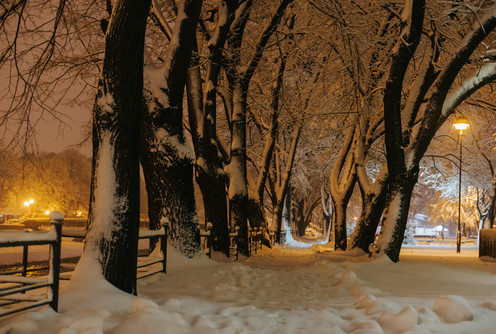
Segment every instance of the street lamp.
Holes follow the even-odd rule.
[[[460,138],[459,143],[459,178],[458,191],[459,195],[458,200],[458,217],[457,238],[457,253],[460,253],[461,243],[461,188],[462,166],[462,143],[463,131],[469,127],[468,119],[464,117],[460,117],[455,120],[453,127],[459,131]]]

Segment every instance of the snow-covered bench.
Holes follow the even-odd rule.
[[[48,304],[56,311],[58,310],[59,277],[60,269],[61,239],[61,234],[63,219],[63,215],[58,212],[53,212],[50,217],[51,228],[49,232],[7,231],[0,232],[0,247],[23,247],[23,264],[21,272],[21,276],[16,276],[16,272],[10,272],[0,275],[0,316],[4,316],[32,308]],[[35,245],[50,245],[48,275],[40,277],[27,277],[28,269],[28,248]]]

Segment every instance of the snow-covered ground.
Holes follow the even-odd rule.
[[[462,253],[457,256],[453,247],[422,247],[406,248],[402,251],[400,263],[394,264],[384,257],[370,262],[365,255],[331,252],[323,243],[304,248],[293,246],[308,246],[308,243],[288,240],[293,247],[266,249],[247,260],[234,263],[219,262],[206,258],[189,260],[170,250],[167,275],[143,280],[138,283],[139,297],[130,296],[117,290],[104,281],[88,276],[83,265],[70,283],[64,282],[58,315],[47,307],[0,319],[0,333],[47,333],[74,334],[113,333],[117,334],[180,333],[363,333],[496,333],[496,263],[479,261],[476,248],[462,248]]]

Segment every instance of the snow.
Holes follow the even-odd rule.
[[[229,176],[229,185],[228,198],[231,199],[235,197],[236,195],[240,196],[247,195],[247,190],[246,185],[243,181],[244,177],[241,162],[237,159],[231,159],[231,162],[227,165],[226,165],[224,169],[225,173]]]
[[[2,231],[0,238],[0,243],[4,243],[38,241],[47,242],[51,241],[56,240],[56,232],[53,228],[50,232],[36,232],[24,230],[22,231]]]
[[[334,252],[324,244],[305,249],[286,246],[266,249],[245,261],[223,263],[205,258],[188,259],[169,248],[168,275],[159,275],[138,282],[138,296],[131,296],[116,289],[95,273],[92,261],[80,263],[78,271],[69,282],[62,282],[59,314],[45,307],[0,319],[0,333],[57,333],[61,334],[88,333],[341,333],[451,333],[493,333],[496,322],[496,263],[479,261],[475,247],[462,247],[462,253],[456,256],[455,247],[409,247],[402,251],[399,263],[392,263],[386,256],[372,261],[366,256],[356,256],[340,251]],[[300,240],[305,245],[310,240]]]
[[[177,135],[172,135],[165,129],[161,127],[156,130],[155,135],[156,139],[154,145],[160,152],[167,152],[167,148],[173,149],[179,159],[186,159],[192,161],[194,158],[194,154],[192,148],[186,143],[182,143]]]
[[[102,94],[102,95],[98,100],[98,104],[102,113],[107,113],[112,114],[114,110],[115,102],[113,96],[110,94]]]
[[[113,160],[114,158],[114,147],[111,140],[111,134],[107,132],[102,135],[101,144],[96,163],[95,172],[97,182],[94,190],[95,198],[92,216],[92,222],[89,229],[86,240],[86,246],[88,249],[98,253],[99,243],[102,240],[112,240],[113,232],[118,230],[123,227],[115,220],[114,212],[126,212],[126,204],[124,200],[117,197],[117,186]]]
[[[435,313],[438,315],[442,322],[449,323],[458,323],[464,321],[469,321],[473,320],[474,316],[473,312],[470,305],[465,299],[459,296],[453,295],[455,296],[444,296],[439,298],[434,302],[433,311]]]
[[[493,78],[496,74],[496,63],[485,63],[474,76],[464,81],[462,85],[448,95],[444,102],[442,109],[442,115],[446,117],[455,110],[454,109],[463,101],[464,95],[475,88],[481,86],[487,78]]]
[[[379,254],[384,254],[387,248],[391,242],[393,237],[393,233],[396,226],[395,222],[400,213],[402,195],[399,191],[393,198],[389,206],[389,210],[386,217],[377,240],[372,247],[376,248],[375,252]]]
[[[148,64],[150,65],[144,66],[143,73],[143,81],[145,96],[146,101],[148,105],[148,112],[154,112],[155,110],[154,104],[156,103],[155,99],[165,108],[170,107],[168,94],[165,93],[168,91],[168,84],[164,74],[164,69],[156,66],[152,64]],[[152,63],[149,59],[147,62]]]

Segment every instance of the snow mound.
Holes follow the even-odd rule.
[[[413,329],[417,326],[418,320],[417,312],[414,308],[410,306],[405,306],[401,311],[396,314],[392,314],[387,311],[382,312],[378,320],[385,333],[391,333],[398,334],[406,332]]]
[[[379,326],[377,322],[369,320],[364,320],[366,321],[360,321],[353,323],[353,329],[352,334],[382,334],[384,333],[380,326]]]
[[[435,300],[433,310],[439,317],[442,322],[451,324],[460,322],[465,321],[470,321],[474,318],[473,311],[471,307],[467,301],[463,298],[459,296],[452,295],[450,296],[446,296],[440,297]]]
[[[374,295],[368,294],[359,298],[358,302],[355,303],[355,309],[363,309],[365,315],[371,315],[378,314],[387,310],[391,310],[397,308],[398,306],[396,303],[388,302],[379,298],[378,300]]]
[[[112,315],[111,313],[105,310],[89,310],[80,312],[70,324],[67,328],[64,328],[63,333],[103,333],[105,320]]]
[[[350,256],[355,257],[368,256],[368,253],[363,250],[362,249],[357,247],[350,250],[346,250],[346,254]]]

